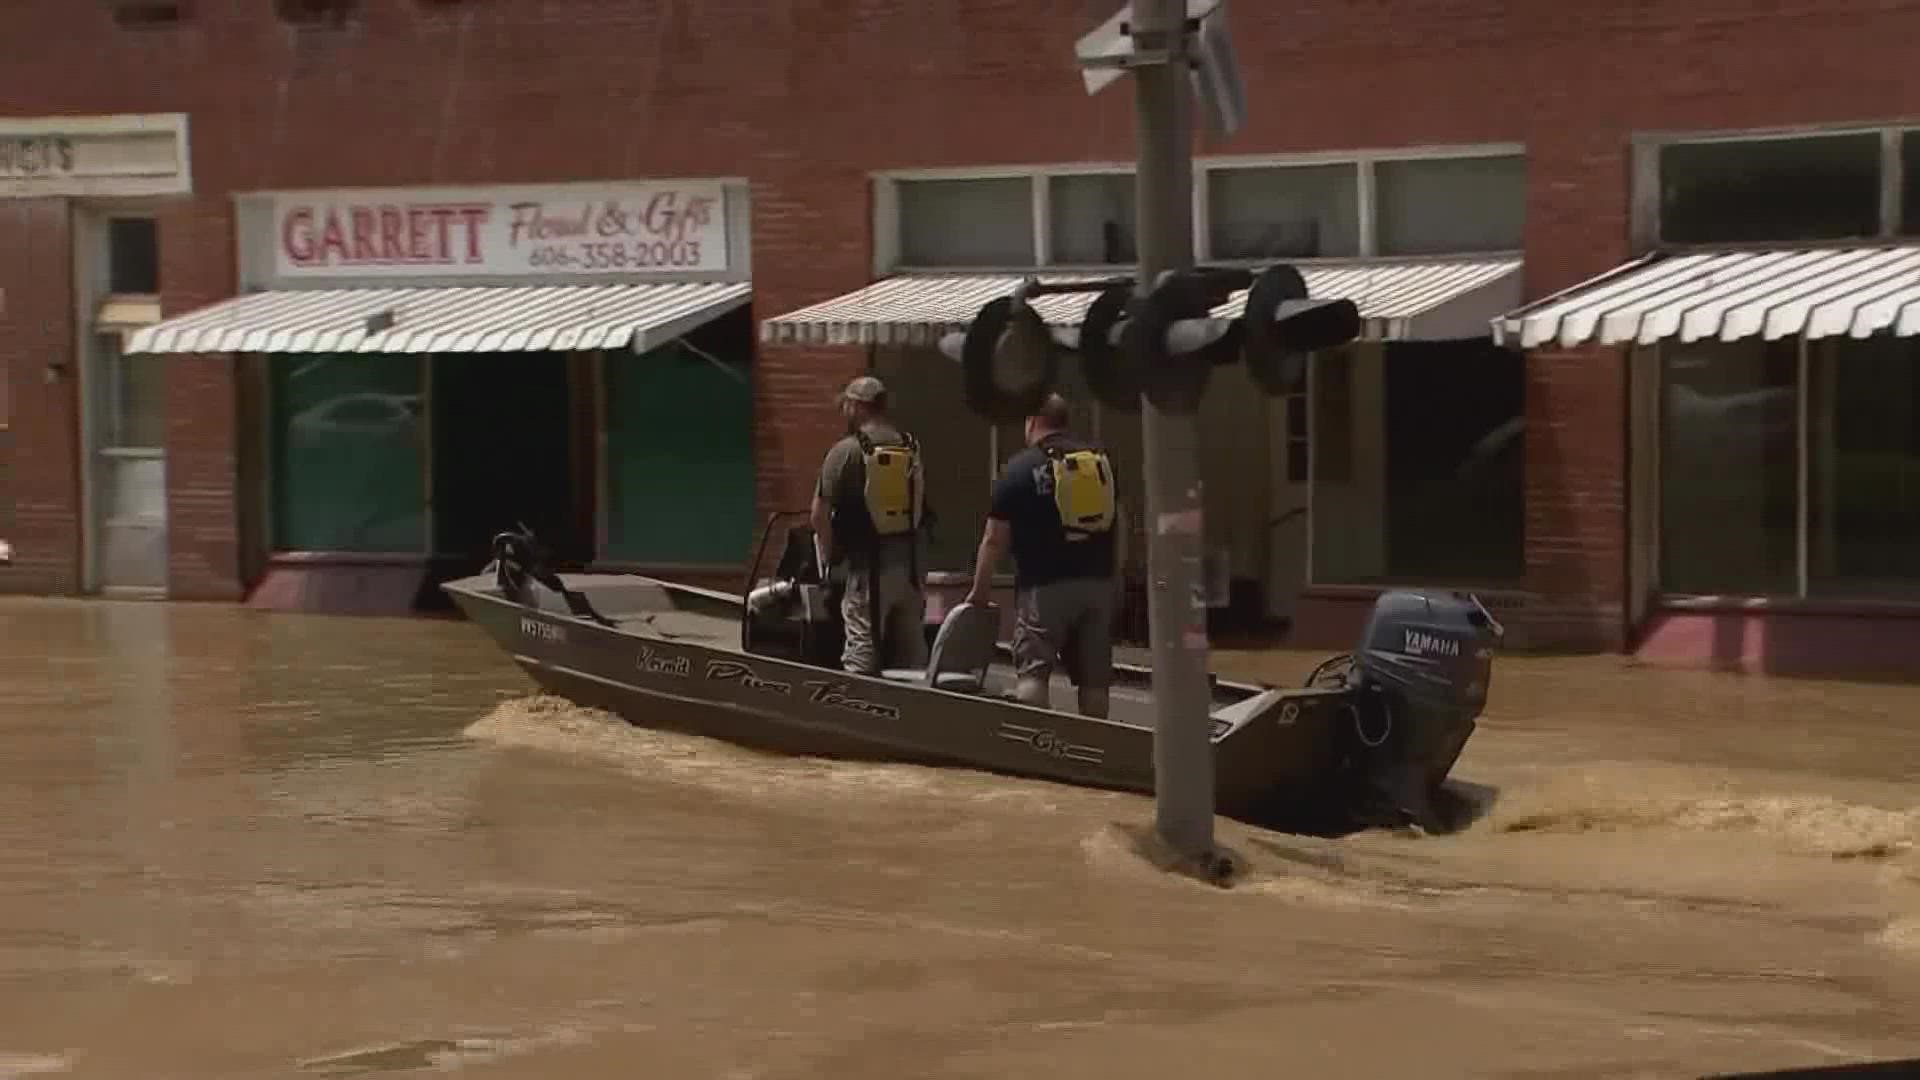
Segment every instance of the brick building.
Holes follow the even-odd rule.
[[[804,505],[814,465],[836,430],[832,391],[868,368],[893,381],[941,469],[941,568],[964,569],[990,470],[1012,441],[955,409],[956,374],[930,345],[940,330],[1028,270],[1083,272],[1130,262],[1132,117],[1124,90],[1086,98],[1070,59],[1073,40],[1109,14],[1107,1],[890,3],[421,0],[17,0],[0,13],[0,321],[14,558],[0,589],[42,593],[141,591],[278,606],[404,610],[437,574],[470,567],[506,502],[576,559],[690,575],[737,574],[762,514]],[[1920,80],[1904,76],[1920,5],[1848,0],[1794,10],[1703,0],[1589,6],[1440,3],[1235,5],[1230,17],[1252,108],[1246,131],[1197,146],[1195,252],[1205,259],[1297,261],[1318,291],[1351,294],[1368,317],[1365,340],[1316,360],[1306,393],[1266,400],[1222,368],[1207,401],[1209,530],[1219,569],[1313,644],[1343,644],[1374,591],[1393,582],[1476,586],[1507,614],[1517,642],[1787,667],[1806,641],[1893,641],[1920,590],[1920,402],[1907,335],[1920,329],[1916,264],[1897,240],[1920,229]],[[1137,476],[1138,436],[1123,414],[1086,416]]]

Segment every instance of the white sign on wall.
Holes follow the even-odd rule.
[[[590,186],[442,189],[349,190],[277,194],[272,198],[276,268],[281,277],[536,277],[544,275],[637,275],[724,271],[728,263],[724,190],[718,181],[692,181]]]
[[[59,117],[36,119],[0,118],[0,197],[69,196],[136,196],[190,192],[187,116],[174,114]]]

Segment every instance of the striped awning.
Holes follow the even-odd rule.
[[[1735,341],[1755,336],[1770,340],[1802,335],[1812,338],[1847,336],[1861,338],[1888,331],[1900,336],[1920,336],[1920,245],[1861,248],[1785,249],[1653,255],[1505,315],[1495,323],[1496,339],[1522,347],[1651,344],[1667,339]]]
[[[1374,260],[1298,264],[1312,297],[1352,299],[1360,309],[1364,336],[1378,341],[1485,337],[1489,320],[1519,303],[1521,261],[1517,256],[1442,260]],[[966,327],[984,302],[1010,294],[1023,277],[1019,274],[906,274],[888,278],[851,293],[763,321],[761,339],[770,343],[820,345],[920,345],[937,343],[943,334]],[[1081,293],[1036,297],[1033,307],[1056,332],[1076,329],[1097,293]],[[1123,268],[1113,274],[1045,272],[1032,275],[1047,284],[1127,276]],[[1211,313],[1217,319],[1235,319],[1244,313],[1245,291],[1238,291]]]
[[[750,301],[749,283],[649,283],[572,286],[326,289],[270,291],[245,295],[141,329],[130,337],[127,353],[427,353],[620,350],[646,352]]]

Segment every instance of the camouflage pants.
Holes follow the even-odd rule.
[[[884,669],[924,669],[928,660],[924,626],[925,597],[906,564],[884,560],[875,574],[863,569],[849,573],[841,608],[844,627],[843,668],[847,671],[873,675]]]

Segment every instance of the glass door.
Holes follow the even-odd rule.
[[[167,582],[167,519],[165,469],[165,365],[159,358],[124,356],[120,332],[104,331],[94,335],[93,354],[96,377],[90,381],[95,419],[91,463],[96,495],[94,506],[97,543],[97,583],[102,590],[163,590]]]

